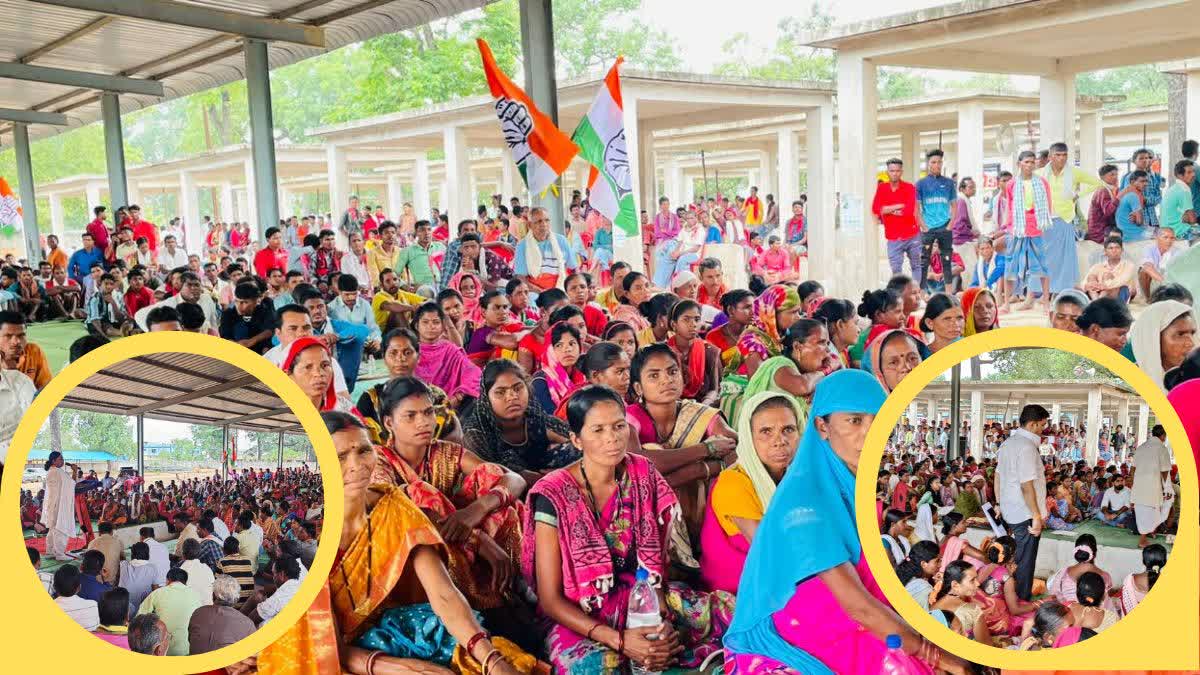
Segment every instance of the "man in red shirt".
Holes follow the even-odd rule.
[[[888,183],[879,183],[873,201],[872,210],[877,222],[883,226],[887,245],[887,251],[892,274],[901,275],[905,255],[909,260],[911,275],[919,286],[923,284],[921,260],[922,245],[921,234],[916,215],[916,190],[914,185],[902,180],[903,168],[902,160],[895,158],[887,160]]]
[[[129,317],[135,316],[140,309],[152,305],[155,301],[153,292],[145,284],[145,276],[143,271],[140,267],[136,267],[127,274],[128,288],[123,295]]]
[[[709,306],[721,310],[721,298],[727,291],[724,281],[721,263],[719,259],[710,257],[702,260],[699,264],[700,280],[701,284],[697,296],[697,300],[700,304]]]
[[[110,242],[110,232],[106,224],[107,214],[107,210],[105,206],[97,206],[93,208],[94,218],[86,227],[86,232],[92,236],[95,247],[103,253],[106,260],[112,260],[112,253],[109,248]]]
[[[146,238],[151,252],[157,253],[158,239],[158,228],[154,223],[142,219],[139,205],[130,205],[129,211],[133,232],[133,240],[136,241],[141,238]]]
[[[265,279],[269,276],[270,270],[274,268],[287,269],[288,265],[288,251],[282,247],[283,237],[279,227],[271,227],[266,230],[267,247],[259,251],[255,255],[253,264],[257,275]]]

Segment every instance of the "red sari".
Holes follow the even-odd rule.
[[[707,341],[699,339],[694,339],[691,344],[686,357],[686,368],[684,374],[683,398],[690,399],[695,399],[704,387],[706,376],[706,358],[705,349]],[[675,336],[668,338],[667,345],[681,357],[685,356],[678,347]]]

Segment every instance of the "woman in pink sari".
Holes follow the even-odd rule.
[[[542,368],[535,373],[531,379],[531,388],[535,399],[546,414],[553,415],[564,400],[577,389],[586,384],[586,379],[578,366],[583,344],[583,336],[577,328],[564,322],[559,322],[552,326],[548,332],[549,342],[542,359]]]
[[[1106,591],[1103,605],[1104,609],[1116,609],[1113,599],[1108,597],[1107,590],[1112,588],[1112,580],[1109,574],[1094,564],[1098,549],[1096,538],[1090,534],[1084,534],[1076,539],[1073,555],[1075,563],[1061,569],[1051,577],[1047,584],[1047,593],[1065,604],[1073,603],[1078,601],[1076,585],[1078,578],[1087,572],[1095,572],[1104,579]]]
[[[967,528],[965,520],[961,513],[952,511],[942,516],[943,539],[941,545],[942,562],[941,566],[942,572],[952,562],[963,559],[977,569],[981,569],[986,564],[984,552],[969,543],[964,537]],[[990,542],[986,540],[982,543],[985,549]]]
[[[425,302],[416,311],[411,325],[421,341],[419,361],[414,372],[417,377],[442,389],[448,396],[452,407],[461,408],[464,403],[479,396],[481,369],[471,361],[462,347],[445,338],[445,323],[447,319],[441,308],[435,302]]]
[[[460,271],[453,276],[449,283],[449,287],[458,291],[462,298],[464,319],[477,325],[483,321],[480,299],[484,292],[484,286],[479,276],[471,272],[464,272]]]
[[[979,570],[980,589],[974,601],[983,611],[983,616],[991,635],[1016,637],[1020,635],[1025,621],[1033,617],[1035,612],[1045,601],[1024,602],[1017,595],[1014,574],[1017,568],[1015,552],[1016,547],[1015,540],[1009,536],[1002,536],[986,546],[984,552],[988,562]]]

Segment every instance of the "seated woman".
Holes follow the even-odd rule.
[[[982,505],[988,501],[985,495],[986,478],[981,474],[976,474],[960,492],[954,504],[954,511],[961,514],[965,519],[983,515]]]
[[[994,295],[988,288],[973,287],[968,289],[963,293],[961,307],[965,313],[964,336],[969,336],[995,329],[1000,327],[998,305]]]
[[[764,392],[750,398],[746,405],[747,412],[738,426],[737,462],[719,475],[713,486],[700,534],[701,551],[701,577],[709,588],[736,594],[746,557],[762,517],[798,446],[800,431],[805,418],[794,398],[778,392]]]
[[[1122,586],[1121,593],[1121,611],[1127,616],[1144,598],[1154,586],[1167,560],[1167,550],[1162,544],[1151,544],[1142,550],[1142,560],[1145,572],[1137,573],[1132,573],[1127,576]]]
[[[888,554],[894,567],[898,567],[909,555],[912,547],[907,536],[911,530],[908,524],[909,513],[896,509],[886,509],[881,527],[882,542],[885,550]]]
[[[813,304],[813,309],[810,315],[813,319],[823,322],[826,326],[829,335],[831,352],[840,360],[842,368],[858,368],[861,361],[852,358],[849,350],[858,343],[861,332],[856,316],[855,304],[848,300],[832,298],[822,298]]]
[[[983,611],[983,617],[992,635],[1016,637],[1020,635],[1025,622],[1031,618],[1044,601],[1024,602],[1017,596],[1015,575],[1017,567],[1015,540],[1010,536],[1001,536],[985,546],[984,554],[987,562],[979,571],[980,592],[976,597],[976,602]]]
[[[571,304],[582,311],[588,334],[596,338],[602,337],[609,319],[601,308],[590,301],[590,288],[587,274],[580,272],[576,272],[566,276],[563,283],[564,289]]]
[[[473,364],[480,368],[484,367],[490,361],[497,358],[503,358],[505,350],[515,355],[520,340],[515,333],[521,329],[520,324],[509,322],[510,310],[509,298],[499,291],[489,291],[483,295],[479,302],[481,312],[478,323],[465,343],[465,352]]]
[[[928,343],[929,353],[934,353],[963,337],[965,318],[961,307],[955,297],[944,293],[934,293],[927,302],[925,311],[919,325],[921,331],[925,333],[933,333],[933,338]]]
[[[801,307],[798,294],[793,287],[778,285],[769,287],[754,301],[751,321],[738,340],[738,348],[743,360],[742,368],[747,377],[752,377],[762,363],[771,358],[782,354],[782,337],[798,318]]]
[[[505,604],[520,545],[522,505],[517,499],[525,491],[526,481],[514,472],[496,464],[487,463],[462,446],[434,439],[435,410],[428,386],[412,377],[393,380],[384,391],[380,412],[383,423],[390,433],[390,444],[377,446],[381,461],[376,466],[373,481],[402,487],[409,498],[432,519],[449,548],[449,567],[455,583],[470,600],[473,607],[482,610],[494,609]]]
[[[717,404],[722,371],[720,351],[700,337],[701,306],[693,300],[681,300],[674,305],[669,314],[669,325],[672,335],[666,342],[679,356],[684,375],[683,397],[710,406]]]
[[[445,327],[445,338],[454,344],[464,347],[469,343],[476,327],[476,322],[468,318],[462,295],[455,288],[445,288],[435,297],[435,302],[442,310],[446,318]]]
[[[706,335],[705,340],[719,350],[724,373],[728,375],[739,371],[742,361],[742,356],[738,346],[741,336],[752,320],[754,303],[754,296],[750,291],[743,289],[735,289],[725,293],[720,297],[720,301],[725,322],[711,329]]]
[[[979,590],[978,572],[970,563],[963,561],[955,561],[946,566],[942,573],[942,579],[931,609],[943,612],[953,631],[983,644],[992,645],[992,636],[983,617],[982,608],[974,602],[976,594]]]
[[[1116,610],[1100,606],[1106,601],[1108,585],[1102,576],[1094,572],[1086,572],[1078,578],[1076,588],[1077,602],[1068,604],[1068,608],[1072,613],[1075,625],[1092,630],[1099,633],[1115,625],[1120,618]]]
[[[943,563],[943,569],[951,562],[961,560],[967,562],[977,569],[981,568],[987,561],[984,552],[970,544],[963,536],[967,529],[965,518],[958,512],[952,511],[941,517],[943,537],[941,544]],[[991,542],[985,539],[982,547],[986,549]]]
[[[516,363],[505,359],[489,362],[482,375],[480,399],[463,420],[465,447],[484,461],[496,463],[520,474],[531,485],[548,471],[565,466],[578,459],[578,451],[569,445],[569,434],[566,423],[548,414],[533,399],[527,375]]]
[[[288,352],[281,367],[300,388],[318,410],[323,412],[334,410],[347,412],[351,409],[345,400],[338,397],[335,390],[333,361],[324,341],[314,337],[301,337],[290,343]]]
[[[356,406],[357,412],[365,424],[373,442],[378,445],[389,445],[390,433],[384,426],[379,412],[384,388],[393,379],[413,376],[419,358],[421,345],[416,335],[408,328],[397,328],[385,333],[381,342],[384,363],[388,370],[389,380],[372,386],[361,395]],[[434,385],[428,385],[435,408],[435,438],[455,443],[462,443],[462,431],[457,415],[450,406],[446,393]]]
[[[1049,601],[1038,609],[1028,631],[1022,633],[1022,641],[1018,649],[1025,651],[1033,651],[1052,648],[1059,648],[1075,644],[1094,635],[1094,631],[1074,625],[1074,616],[1066,606],[1056,601]]]
[[[458,292],[463,306],[463,318],[476,326],[481,322],[483,306],[481,301],[486,289],[480,277],[476,273],[459,271],[450,279],[449,288]],[[468,337],[464,333],[464,339]]]
[[[505,287],[505,294],[509,300],[510,304],[508,319],[508,323],[517,323],[527,328],[534,326],[541,316],[536,307],[529,305],[529,286],[521,279],[515,278],[508,281]]]
[[[365,428],[356,417],[343,413],[324,413],[322,417],[334,441],[344,484],[344,522],[336,560],[327,584],[302,618],[258,655],[258,671],[286,675],[365,674],[406,671],[443,673],[451,665],[478,670],[487,662],[490,672],[511,675],[530,672],[537,662],[500,638],[489,637],[477,620],[469,604],[453,583],[444,563],[449,551],[435,527],[398,486],[372,484],[371,478],[378,460]],[[385,644],[413,643],[422,637],[413,631],[401,640],[387,640],[388,633],[398,627],[419,625],[415,619],[423,614],[442,625],[458,644],[434,645],[434,656],[381,652]],[[403,617],[411,612],[407,623],[383,621],[388,615]]]
[[[113,497],[105,506],[102,512],[100,522],[110,523],[114,526],[120,526],[126,524],[128,520],[127,511],[119,499]]]
[[[543,356],[541,369],[534,374],[531,380],[531,388],[536,404],[547,414],[552,415],[564,399],[587,381],[577,365],[580,358],[583,340],[583,335],[574,327],[565,323],[555,323],[549,332],[549,344]]]
[[[1150,305],[1142,312],[1134,323],[1130,332],[1130,338],[1135,363],[1165,392],[1164,376],[1167,371],[1181,365],[1196,345],[1197,321],[1191,307],[1179,301],[1165,300]]]
[[[636,330],[629,324],[619,321],[614,321],[609,323],[603,335],[603,340],[618,345],[626,354],[630,360],[635,356],[640,345],[639,344]]]
[[[643,455],[652,461],[679,496],[688,535],[698,534],[705,506],[708,481],[723,468],[722,460],[732,460],[735,454],[736,436],[726,423],[717,409],[692,401],[682,399],[683,380],[678,358],[670,347],[659,342],[642,348],[631,364],[631,380],[637,402],[628,407],[629,421],[638,433]]]
[[[630,390],[630,376],[631,360],[623,348],[612,342],[600,342],[588,350],[587,354],[580,359],[578,366],[586,379],[587,384],[602,385],[610,388],[627,398]],[[569,394],[560,402],[553,415],[566,422],[566,409],[570,399],[582,386]],[[636,433],[631,430],[631,436],[635,445],[630,448],[631,453],[640,451],[640,444],[637,444]]]
[[[565,292],[557,288],[552,288],[538,294],[536,303],[539,309],[539,320],[519,339],[516,360],[527,373],[532,373],[538,368],[547,346],[546,335],[550,327],[554,322],[551,315],[558,309],[568,304]]]
[[[632,327],[637,335],[639,344],[648,344],[654,341],[650,323],[642,314],[641,305],[651,298],[649,279],[645,275],[638,272],[630,272],[622,281],[624,295],[620,297],[618,306],[611,312],[612,320],[625,323]]]
[[[892,329],[878,336],[875,341],[869,344],[864,355],[863,368],[873,374],[889,394],[905,376],[919,365],[923,359],[921,350],[923,345],[907,332],[900,329]]]
[[[640,309],[650,326],[648,343],[666,342],[670,334],[670,312],[680,299],[671,292],[662,292],[654,295],[647,301],[641,304]]]
[[[415,312],[412,327],[420,339],[419,359],[414,374],[423,381],[441,388],[448,395],[451,408],[461,409],[479,393],[480,368],[471,362],[463,348],[447,339],[446,334],[447,317],[439,306],[431,301],[421,305]]]
[[[756,582],[739,588],[738,607],[731,628],[725,637],[726,669],[737,672],[828,673],[878,673],[888,651],[884,639],[893,634],[901,636],[905,673],[933,673],[931,663],[953,674],[968,672],[963,661],[926,641],[892,610],[865,561],[853,510],[856,473],[867,431],[887,395],[869,375],[859,370],[839,370],[818,384],[801,444],[757,530],[743,572]],[[796,513],[810,513],[813,517],[795,518]]]
[[[1076,589],[1077,581],[1082,574],[1089,572],[1094,572],[1100,575],[1104,580],[1106,589],[1113,587],[1111,577],[1098,567],[1094,563],[1098,548],[1096,538],[1090,534],[1083,534],[1076,539],[1073,553],[1073,557],[1076,562],[1061,569],[1052,576],[1047,584],[1047,593],[1065,604],[1076,602],[1078,598]],[[1106,594],[1104,603],[1106,608],[1116,608]]]
[[[940,553],[936,543],[928,541],[920,541],[913,545],[906,557],[897,565],[896,570],[900,582],[904,585],[905,589],[924,611],[930,611],[930,595],[934,589],[932,583],[940,572]]]
[[[733,609],[734,596],[723,592],[702,593],[666,580],[669,561],[664,553],[673,528],[678,527],[679,506],[668,483],[648,459],[625,452],[628,427],[622,397],[604,386],[587,386],[572,398],[567,409],[572,442],[582,450],[582,460],[544,476],[530,491],[521,564],[528,586],[538,594],[538,610],[553,623],[545,642],[552,666],[559,673],[615,673],[631,662],[654,672],[672,667],[695,668],[718,649]],[[662,626],[623,629],[628,599],[640,567],[649,573],[650,582],[659,588],[663,616]]]
[[[830,372],[840,367],[830,351],[826,327],[820,322],[809,319],[799,319],[783,334],[781,342],[782,352],[780,356],[771,357],[761,364],[739,396],[725,396],[722,400],[721,410],[734,425],[740,421],[740,407],[743,399],[764,391],[772,391],[790,394],[798,399],[802,409],[806,409],[817,384]]]
[[[860,334],[858,342],[848,350],[851,358],[862,363],[866,364],[865,350],[882,334],[893,330],[904,329],[905,317],[903,310],[903,297],[888,288],[864,292],[857,309],[858,315],[871,321],[870,328]]]

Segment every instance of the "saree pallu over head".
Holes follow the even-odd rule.
[[[459,292],[462,297],[464,312],[463,316],[465,320],[481,324],[483,320],[483,307],[480,306],[479,299],[483,294],[483,284],[481,278],[473,272],[467,272],[459,271],[450,278],[449,287]],[[471,299],[462,293],[461,286],[463,280],[469,278],[475,283],[475,296]]]
[[[586,380],[578,368],[569,371],[560,361],[557,355],[553,344],[547,344],[542,357],[542,369],[552,401],[556,406],[563,402],[570,393],[586,384]],[[551,335],[556,324],[547,330],[547,336]],[[582,344],[580,346],[582,355]]]
[[[1160,389],[1165,391],[1164,379],[1165,371],[1162,362],[1161,335],[1172,322],[1184,316],[1190,316],[1196,320],[1191,306],[1175,300],[1166,300],[1151,304],[1144,310],[1134,323],[1130,332],[1130,339],[1136,365],[1151,378]]]
[[[598,609],[615,584],[613,557],[590,504],[569,470],[559,469],[545,476],[530,489],[527,500],[531,505],[537,494],[549,499],[557,514],[559,538],[562,560],[562,579],[564,596],[587,612]],[[678,511],[678,502],[670,486],[645,458],[629,453],[622,464],[631,483],[633,510],[630,525],[639,566],[646,569],[654,586],[662,584],[669,561],[664,557],[663,525],[674,519]],[[525,530],[531,535],[524,538],[521,560],[523,574],[530,588],[537,589],[533,511],[526,508]]]
[[[706,356],[705,351],[706,341],[699,339],[693,339],[687,354],[687,366],[683,374],[684,383],[683,390],[683,397],[689,399],[696,397],[704,385],[706,372]],[[668,346],[682,358],[684,355],[679,347],[675,336],[671,336],[667,341]]]
[[[457,395],[476,397],[480,396],[480,385],[481,369],[471,362],[463,348],[444,339],[432,344],[421,344],[420,349],[420,357],[414,373],[419,379],[439,387],[445,391],[448,396],[453,397]]]
[[[728,387],[722,391],[721,410],[730,424],[739,429],[747,401],[753,396],[766,392],[782,392],[775,382],[776,373],[785,368],[796,368],[795,363],[788,356],[776,356],[763,361],[754,375],[739,389],[735,388],[736,381],[726,377]],[[796,402],[802,411],[807,408],[807,402],[797,398]],[[801,415],[798,419],[802,427],[805,418]]]
[[[774,495],[755,536],[743,573],[734,621],[724,640],[727,649],[740,653],[768,655],[801,672],[828,672],[822,662],[779,636],[771,617],[787,605],[800,582],[844,563],[857,564],[862,552],[854,512],[855,475],[816,429],[816,419],[835,413],[877,413],[887,395],[875,379],[862,370],[840,370],[823,379],[816,387],[811,412],[797,453]]]
[[[976,302],[982,294],[986,294],[992,297],[994,303],[996,302],[993,294],[988,288],[978,287],[967,288],[962,297],[962,306],[965,313],[964,337],[974,335],[978,332],[976,327],[974,311]],[[999,318],[999,312],[997,311],[988,330],[993,330],[1000,327]]]
[[[777,312],[790,310],[800,305],[800,300],[796,289],[785,285],[776,285],[770,287],[754,300],[752,321],[740,338],[738,345],[739,350],[745,357],[755,353],[763,360],[780,355],[782,348],[782,344],[777,323]]]
[[[314,337],[303,337],[295,340],[289,346],[287,354],[280,368],[286,373],[290,371],[301,353],[307,349],[315,347],[321,348],[332,361],[332,356],[323,341]],[[329,411],[334,409],[337,404],[335,381],[331,370],[328,387],[322,398],[321,411]]]
[[[772,391],[762,391],[749,396],[743,407],[744,412],[737,423],[738,444],[736,449],[737,455],[737,464],[749,478],[762,505],[763,511],[768,507],[776,491],[777,487],[755,449],[751,422],[753,415],[762,405],[775,399],[783,400],[791,407],[796,417],[798,427],[803,428],[807,421],[804,410],[795,397],[782,392]]]
[[[867,343],[861,365],[863,370],[873,375],[886,392],[891,392],[885,381],[882,365],[883,347],[898,336],[902,335],[914,341],[922,360],[928,357],[929,353],[928,348],[921,340],[915,338],[907,331],[903,329],[890,329],[880,333],[871,341]]]

